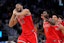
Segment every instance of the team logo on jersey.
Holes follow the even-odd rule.
[[[22,25],[26,22],[22,19],[20,19]]]

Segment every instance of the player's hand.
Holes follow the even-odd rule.
[[[62,24],[58,24],[59,29],[64,30],[64,26]]]
[[[17,19],[18,15],[17,17],[17,12],[14,8],[13,13],[14,19]]]
[[[17,12],[14,8],[13,13],[14,17],[15,15],[15,19],[18,17],[23,17],[21,16],[22,12]]]

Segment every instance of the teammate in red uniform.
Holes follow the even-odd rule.
[[[61,40],[58,40],[62,42],[63,35],[62,34],[61,28],[62,30],[62,28],[60,24],[61,24],[61,20],[60,20],[58,15],[53,15],[52,18],[55,22],[55,25],[54,26],[56,31],[57,31],[59,37],[60,35]]]
[[[62,20],[62,16],[54,15],[53,14],[53,18],[56,22],[56,26],[60,31],[59,33],[58,31],[60,38],[61,36],[61,40],[64,41],[64,21]]]
[[[62,35],[63,35],[62,39],[63,43],[64,43],[64,23],[63,18],[60,14],[58,22],[60,23]]]
[[[60,14],[59,17],[58,22],[64,26],[64,23],[63,18]],[[63,30],[64,30],[64,29],[63,28]]]
[[[55,21],[51,19],[52,20],[49,20],[49,16],[47,12],[45,10],[41,16],[41,17],[44,21],[43,22],[43,26],[46,38],[46,43],[62,43],[60,42],[61,38],[58,33],[59,32],[60,34],[60,31],[57,31],[55,26],[53,25],[55,25]]]
[[[13,10],[13,14],[11,18],[9,23],[9,27],[14,27],[12,26],[16,25],[16,24],[18,21],[22,28],[22,35],[20,35],[18,39],[18,43],[38,43],[37,38],[37,34],[36,34],[33,22],[31,14],[29,10],[27,9],[23,9],[23,6],[20,4],[16,4],[16,8]]]

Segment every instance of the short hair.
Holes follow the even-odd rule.
[[[18,5],[22,5],[18,3],[14,6],[16,7]]]
[[[58,19],[59,17],[59,16],[54,14]]]
[[[59,18],[63,19],[63,16],[62,15],[58,15]]]

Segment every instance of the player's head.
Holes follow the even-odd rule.
[[[53,15],[52,18],[53,20],[58,21],[58,15]]]
[[[58,21],[61,22],[63,21],[63,17],[60,15],[57,16],[59,17]]]
[[[62,19],[63,19],[62,15],[58,15],[59,18]]]
[[[23,8],[24,7],[20,4],[16,4],[16,6],[15,6],[17,11],[20,12]]]
[[[49,13],[48,15],[47,11],[43,11],[42,15],[41,13],[41,18],[44,19],[48,19],[49,17]]]
[[[43,14],[48,14],[47,11],[43,11]]]

